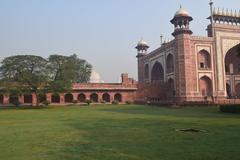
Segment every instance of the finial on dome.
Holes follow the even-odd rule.
[[[181,5],[180,4],[180,8],[175,14],[175,16],[189,16],[189,15],[188,11],[187,11],[181,7],[183,6]]]

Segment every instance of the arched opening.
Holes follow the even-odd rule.
[[[90,99],[92,102],[97,103],[98,101],[98,95],[95,93],[94,93],[90,95]]]
[[[47,100],[47,96],[44,94],[40,94],[39,97],[39,102],[41,103]]]
[[[238,44],[227,51],[225,58],[225,71],[226,77],[227,79],[231,79],[236,80],[236,78],[240,76],[240,44]],[[234,87],[229,89],[227,85],[226,87],[226,91],[228,95],[229,98],[240,98],[240,94],[239,85],[234,85],[238,82],[234,81],[230,81],[229,86],[230,86]],[[228,90],[230,90],[230,94],[229,94]]]
[[[148,79],[149,77],[149,65],[147,64],[146,63],[144,72],[145,76],[145,79]]]
[[[227,97],[230,98],[231,98],[231,88],[229,84],[227,83],[226,82],[226,87]]]
[[[18,95],[14,94],[13,94],[9,96],[9,103],[11,104],[15,104],[19,102],[19,98]]]
[[[122,95],[118,93],[114,95],[114,100],[120,102],[122,102]]]
[[[82,93],[81,92],[78,96],[78,101],[83,103],[84,102],[86,101],[86,96]]]
[[[32,96],[31,94],[24,94],[24,103],[29,104],[33,103],[32,102],[33,97]]]
[[[235,87],[235,91],[237,98],[240,98],[240,83],[238,83]]]
[[[236,75],[240,74],[240,44],[230,49],[227,53],[225,57],[225,71],[227,75]]]
[[[2,95],[0,95],[0,104],[3,104],[4,98],[4,96]]]
[[[199,85],[199,89],[203,97],[204,96],[212,96],[212,82],[210,78],[206,76],[202,76],[204,77],[200,78]]]
[[[104,101],[109,103],[110,101],[110,95],[108,93],[104,93],[102,97],[102,98]]]
[[[167,92],[169,97],[171,97],[175,96],[175,92],[174,81],[172,78],[170,78],[167,83]]]
[[[202,51],[198,52],[198,63],[199,69],[207,69],[211,68],[211,57],[208,51],[204,50],[200,50]]]
[[[171,73],[174,72],[174,59],[172,54],[170,54],[167,56],[166,65],[166,69],[167,73]]]
[[[60,96],[57,94],[53,94],[51,97],[52,104],[53,103],[60,103]]]
[[[66,94],[65,93],[64,99],[65,103],[72,103],[73,101],[73,95],[70,93]]]
[[[159,82],[164,80],[164,71],[162,65],[158,62],[156,62],[153,67],[151,73],[151,81],[154,82]]]

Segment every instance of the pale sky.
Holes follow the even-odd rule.
[[[129,73],[131,77],[137,78],[137,65],[135,45],[142,37],[146,40],[150,46],[150,51],[160,46],[160,40],[159,36],[162,34],[168,38],[172,38],[173,25],[169,22],[181,4],[190,14],[194,19],[191,25],[194,35],[207,35],[205,30],[209,22],[206,18],[210,15],[209,6],[209,0],[122,0],[0,0],[0,59],[11,55],[24,54],[33,54],[47,57],[51,54],[64,54],[62,55],[78,54],[80,58],[85,59],[94,66],[95,70],[100,73],[102,80],[106,82],[118,82],[120,74],[125,72]],[[215,0],[214,4],[216,7],[240,10],[240,0]]]

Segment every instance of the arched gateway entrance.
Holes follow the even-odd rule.
[[[228,98],[240,98],[240,85],[239,87],[240,81],[236,80],[240,78],[240,43],[232,48],[226,53],[225,60],[225,66],[226,84],[226,94]]]
[[[151,81],[154,82],[160,82],[164,80],[164,70],[162,65],[158,62],[156,62],[153,67],[151,73]]]

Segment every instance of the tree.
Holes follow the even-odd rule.
[[[52,74],[52,80],[55,81],[63,80],[63,81],[67,80],[71,80],[72,83],[84,83],[89,82],[92,69],[92,66],[84,60],[77,57],[75,54],[68,57],[69,56],[56,55],[52,55],[48,58],[49,64],[49,69],[51,70]]]
[[[39,100],[38,96],[44,89],[47,83],[48,77],[48,72],[46,68],[46,67],[48,63],[45,59],[39,56],[29,55],[17,55],[19,56],[14,56],[5,58],[2,62],[2,64],[0,68],[0,72],[1,84],[3,86],[3,90],[10,93],[14,91],[15,92],[19,94],[26,93],[33,93],[36,95],[37,99],[37,105],[39,104]]]
[[[37,100],[37,107],[39,104],[39,99],[41,95],[46,93],[51,92],[56,94],[71,91],[72,87],[72,83],[79,82],[88,82],[90,78],[91,70],[92,66],[84,60],[80,59],[75,55],[69,56],[55,55],[51,55],[47,60],[39,56],[29,55],[19,55],[5,58],[2,62],[2,64],[0,67],[0,86],[2,86],[0,89],[2,92],[9,93],[17,93],[20,95],[26,93],[35,93]]]
[[[75,76],[74,79],[74,83],[86,83],[90,81],[91,71],[92,73],[92,65],[90,64],[85,60],[78,58],[76,54],[69,56],[70,63],[74,65]]]
[[[73,83],[81,83],[88,82],[90,78],[92,66],[84,60],[78,58],[76,54],[69,56],[56,55],[52,55],[48,58],[49,64],[48,68],[51,72],[51,76],[50,77],[51,81],[49,86],[49,90],[55,93],[67,92],[71,90],[72,84]]]

